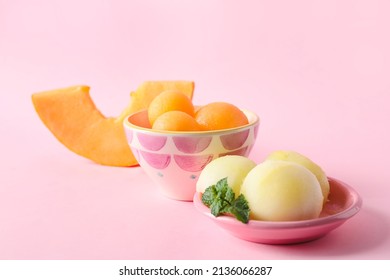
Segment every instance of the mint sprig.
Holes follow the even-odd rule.
[[[223,178],[214,185],[208,187],[205,191],[202,196],[202,202],[211,209],[211,213],[216,217],[217,217],[223,214],[231,214],[235,217],[240,221],[244,223],[248,223],[250,210],[248,203],[243,194],[240,194],[236,199],[234,192],[227,182],[227,178]]]

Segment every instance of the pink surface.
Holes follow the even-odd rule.
[[[389,135],[390,73],[389,1],[331,1],[46,1],[0,0],[0,139],[0,259],[390,259],[389,220],[390,175],[388,159],[390,155]],[[353,187],[363,197],[363,208],[356,216],[325,237],[313,242],[290,246],[275,246],[256,244],[240,240],[226,233],[198,212],[191,203],[169,200],[158,193],[156,187],[140,168],[119,168],[100,166],[71,153],[55,139],[40,121],[33,109],[30,97],[33,92],[78,84],[90,84],[92,98],[105,115],[118,115],[129,99],[129,93],[143,81],[152,79],[190,79],[196,82],[194,101],[199,105],[214,101],[227,101],[256,112],[262,117],[258,137],[250,158],[260,163],[269,152],[278,149],[293,149],[306,155],[322,166],[329,176],[342,180]]]

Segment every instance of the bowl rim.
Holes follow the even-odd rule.
[[[350,206],[343,210],[335,214],[324,217],[298,221],[267,221],[251,220],[246,224],[243,223],[232,217],[227,215],[223,215],[216,217],[211,214],[210,209],[201,202],[200,193],[196,192],[193,199],[194,206],[200,212],[213,220],[232,225],[256,229],[293,229],[327,225],[339,221],[344,221],[352,217],[360,211],[363,202],[361,196],[349,185],[339,180],[332,177],[328,177],[329,183],[336,183],[345,190],[346,190],[353,200]]]
[[[249,123],[245,125],[232,128],[216,130],[206,131],[171,131],[159,130],[138,126],[128,121],[130,117],[136,114],[144,113],[148,109],[141,110],[128,115],[123,119],[123,124],[127,129],[131,129],[151,134],[164,135],[170,135],[174,136],[178,135],[195,136],[201,135],[203,136],[219,134],[219,133],[238,132],[257,125],[260,123],[260,118],[255,112],[245,109],[239,109],[249,118]]]

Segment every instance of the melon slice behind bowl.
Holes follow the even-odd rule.
[[[149,81],[140,85],[136,91],[130,94],[131,99],[128,105],[118,117],[105,117],[95,105],[90,96],[90,87],[82,85],[41,92],[32,95],[32,99],[34,107],[40,118],[45,125],[58,140],[70,150],[79,155],[100,164],[110,166],[130,166],[139,165],[131,151],[127,141],[123,126],[123,122],[124,118],[133,113],[147,108],[152,100],[160,93],[166,90],[171,89],[179,90],[191,98],[193,97],[194,83],[185,81]]]

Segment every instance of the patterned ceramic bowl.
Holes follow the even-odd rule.
[[[159,187],[166,196],[177,200],[192,201],[196,190],[196,183],[199,175],[203,168],[213,159],[226,155],[239,155],[248,156],[255,141],[257,134],[259,123],[259,119],[257,115],[249,111],[243,110],[249,121],[248,125],[230,129],[210,131],[190,132],[172,132],[151,130],[146,110],[128,116],[124,121],[124,127],[129,145],[142,168]]]

